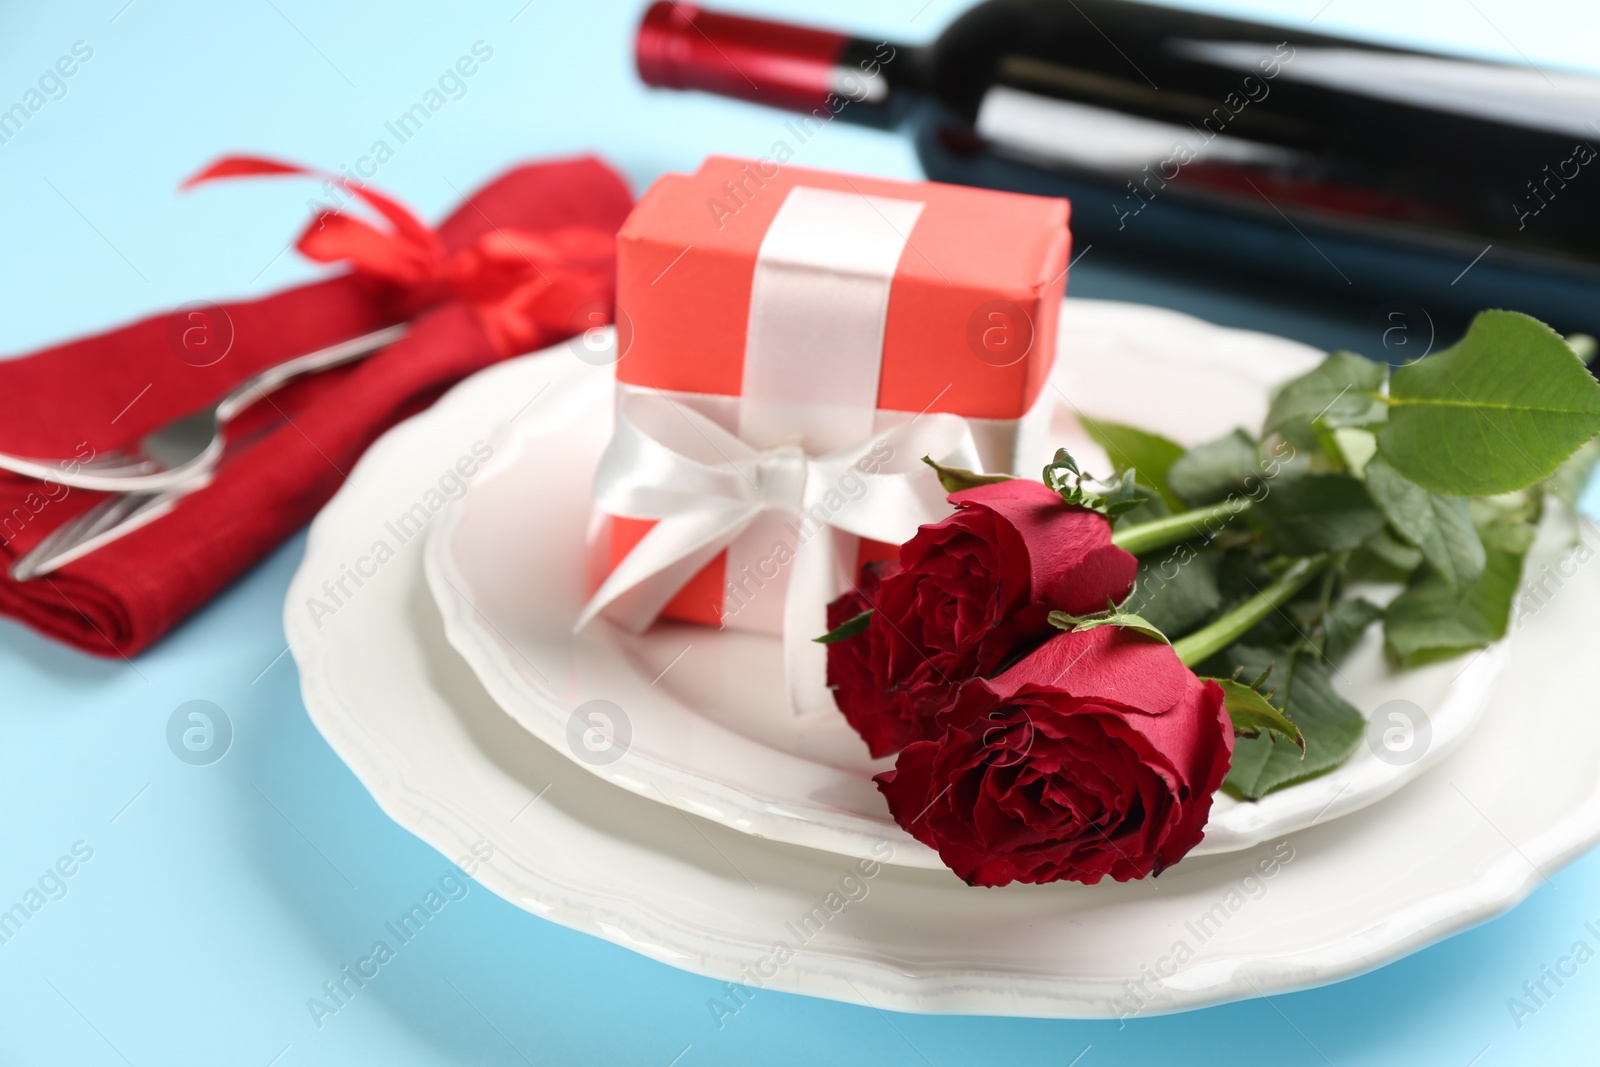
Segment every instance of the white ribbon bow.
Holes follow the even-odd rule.
[[[977,452],[966,420],[951,414],[922,415],[842,450],[812,458],[793,444],[760,451],[702,415],[660,394],[634,393],[619,403],[614,436],[599,464],[594,491],[596,507],[613,516],[659,520],[603,583],[582,613],[576,627],[581,629],[601,613],[633,633],[644,630],[684,585],[765,511],[789,512],[803,519],[792,556],[783,616],[785,662],[791,707],[796,713],[833,706],[825,681],[826,649],[812,640],[826,631],[826,605],[854,582],[854,573],[840,571],[840,560],[853,570],[855,541],[841,534],[901,545],[923,524],[937,521],[951,512],[936,476],[920,462],[924,454],[954,466],[977,467]],[[866,485],[852,497],[844,486]]]

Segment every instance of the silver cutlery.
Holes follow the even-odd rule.
[[[212,405],[174,420],[143,438],[135,450],[100,456],[69,473],[63,468],[73,462],[33,459],[0,454],[0,469],[70,487],[102,491],[154,494],[173,489],[214,469],[224,450],[223,432],[227,423],[258,400],[295,377],[356,361],[396,341],[407,332],[407,324],[398,324],[301,356],[265,370],[241,383]]]
[[[208,472],[189,484],[173,489],[150,492],[118,493],[101,502],[87,512],[53,531],[31,550],[15,561],[9,570],[11,579],[24,581],[50,573],[169,513],[179,499],[209,483],[211,478]]]
[[[293,377],[355,361],[399,339],[407,330],[402,323],[274,366],[247,380],[214,405],[168,424],[140,442],[143,455],[104,456],[82,466],[76,478],[68,478],[54,465],[42,466],[46,480],[82,488],[112,490],[114,494],[54,531],[10,566],[8,574],[19,582],[46,575],[168,514],[182,498],[208,485],[225,449],[221,429],[244,409]],[[0,456],[0,467],[16,470],[8,457]]]

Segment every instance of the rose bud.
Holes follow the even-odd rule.
[[[946,865],[972,886],[1067,880],[1096,885],[1107,874],[1119,882],[1154,874],[1176,862],[1201,840],[1214,795],[1230,768],[1234,734],[1220,685],[1197,678],[1165,643],[1124,628],[1105,626],[1057,635],[996,679],[971,681],[939,721],[944,730],[937,740],[916,741],[901,752],[894,769],[875,778],[899,826],[937,851]]]
[[[1061,496],[1038,481],[1015,479],[954,492],[948,498],[959,510],[941,522],[924,526],[900,550],[898,564],[868,566],[858,589],[829,605],[828,625],[833,628],[870,607],[875,611],[865,633],[829,644],[827,677],[839,708],[876,757],[894,753],[912,741],[937,735],[933,717],[950,705],[962,681],[992,674],[1058,632],[1047,620],[1051,609],[1084,615],[1106,609],[1109,601],[1121,602],[1131,591],[1137,568],[1136,558],[1111,543],[1111,525],[1099,512],[1063,503]]]

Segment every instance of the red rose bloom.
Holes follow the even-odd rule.
[[[1064,503],[1059,494],[1036,481],[1015,479],[951,493],[957,512],[941,522],[924,526],[901,548],[898,564],[864,569],[860,589],[830,604],[828,623],[831,628],[872,606],[876,610],[866,633],[829,645],[828,679],[841,712],[866,741],[873,756],[889,755],[912,741],[937,735],[934,717],[950,705],[962,681],[992,674],[1057,632],[1047,621],[1051,609],[1082,615],[1106,609],[1108,601],[1121,602],[1131,590],[1137,568],[1136,558],[1111,543],[1111,526],[1100,513]]]
[[[943,731],[937,740],[916,741],[901,752],[894,769],[875,778],[898,824],[939,853],[944,863],[972,886],[1069,880],[1095,885],[1107,874],[1119,882],[1144,877],[1174,864],[1201,840],[1213,799],[1232,762],[1233,730],[1220,685],[1194,676],[1167,644],[1123,628],[1105,626],[1056,636],[996,679],[971,681],[939,721]]]
[[[918,719],[909,691],[902,689],[884,691],[871,663],[872,643],[869,632],[829,645],[827,660],[827,681],[834,694],[835,702],[849,723],[865,741],[872,756],[877,757],[896,753],[917,736],[911,729]],[[828,605],[826,621],[830,631],[878,603],[882,578],[899,572],[899,565],[891,560],[863,565],[856,588]]]

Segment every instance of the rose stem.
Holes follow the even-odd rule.
[[[1297,560],[1278,578],[1255,595],[1207,626],[1175,642],[1172,647],[1182,662],[1192,668],[1236,641],[1261,620],[1284,603],[1326,568],[1331,557],[1326,554]]]
[[[1181,543],[1207,531],[1213,532],[1250,508],[1252,501],[1234,498],[1215,504],[1117,530],[1112,537],[1112,542],[1132,554],[1137,555],[1151,550]]]

